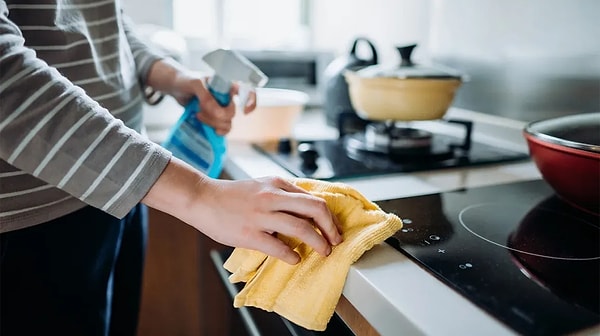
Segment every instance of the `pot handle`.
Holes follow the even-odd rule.
[[[413,49],[418,45],[416,44],[409,44],[411,45],[401,46],[396,46],[397,51],[400,53],[401,59],[401,66],[410,66],[414,65],[414,64],[411,59],[411,55],[413,51]]]
[[[356,57],[356,52],[358,43],[362,41],[366,43],[367,43],[370,48],[371,52],[371,56],[372,55],[370,60],[365,60],[374,63],[372,64],[377,64],[378,62],[378,58],[377,53],[375,47],[371,41],[370,42],[367,38],[361,37],[359,37],[355,39],[353,43],[350,51],[350,55],[358,59],[358,57]]]

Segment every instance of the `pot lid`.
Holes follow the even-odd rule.
[[[418,44],[412,44],[405,46],[397,46],[396,48],[401,56],[401,60],[400,64],[393,66],[388,66],[374,65],[366,67],[356,72],[360,77],[369,78],[391,78],[406,79],[413,78],[446,79],[463,79],[463,76],[458,71],[438,65],[425,65],[414,63],[411,59],[411,55],[413,50]]]

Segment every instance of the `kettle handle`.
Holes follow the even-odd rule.
[[[371,54],[372,54],[371,60],[373,64],[377,64],[378,62],[378,58],[377,53],[375,47],[371,41],[370,41],[366,38],[363,37],[359,37],[355,39],[353,43],[350,51],[350,55],[356,58],[356,54],[357,46],[359,42],[363,41],[368,44],[371,50]]]

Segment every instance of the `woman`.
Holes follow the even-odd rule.
[[[160,92],[171,95],[183,104],[196,95],[204,112],[197,117],[223,135],[230,131],[235,105],[220,107],[204,87],[204,80],[175,62],[153,51],[136,37],[133,26],[122,13],[118,1],[57,0],[53,1],[0,1],[0,225],[1,251],[0,334],[5,335],[52,334],[71,335],[134,335],[137,322],[145,239],[145,204],[177,217],[220,243],[259,250],[293,264],[300,258],[272,233],[278,232],[298,237],[326,256],[341,239],[334,221],[324,201],[280,178],[240,181],[226,181],[211,179],[172,156],[169,152],[140,135],[144,93]],[[255,98],[243,109],[249,113],[255,106]],[[319,228],[323,236],[316,232],[313,225]],[[230,94],[238,94],[235,86]]]

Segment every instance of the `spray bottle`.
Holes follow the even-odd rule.
[[[176,157],[184,161],[213,178],[218,178],[222,170],[226,154],[226,139],[222,136],[218,135],[213,128],[200,122],[195,115],[200,112],[199,100],[195,97],[188,102],[182,115],[172,129],[163,146]],[[229,92],[234,81],[240,82],[239,103],[244,106],[251,89],[264,86],[268,79],[259,69],[242,55],[232,50],[224,49],[218,49],[207,54],[203,58],[204,62],[214,70],[214,74],[208,82],[208,89],[221,106],[227,106],[231,99]]]

